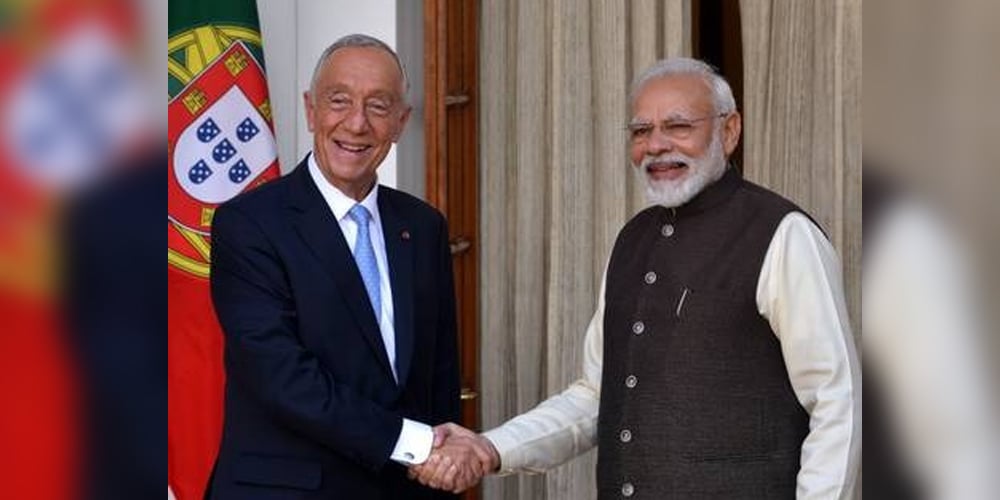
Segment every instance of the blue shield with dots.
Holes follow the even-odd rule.
[[[247,116],[240,124],[237,129],[236,134],[239,141],[245,143],[250,141],[258,134],[260,130],[251,118]]]
[[[197,130],[198,140],[204,143],[208,143],[217,137],[221,130],[212,118],[210,117],[203,121]]]

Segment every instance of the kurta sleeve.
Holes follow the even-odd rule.
[[[596,446],[603,348],[603,323],[604,319],[606,270],[595,312],[587,329],[584,342],[583,375],[565,390],[547,399],[531,410],[513,418],[500,426],[483,434],[495,445],[501,459],[501,475],[518,472],[539,473],[559,465]]]
[[[840,264],[834,249],[816,225],[801,213],[793,212],[782,219],[768,248],[759,277],[756,297],[759,313],[768,320],[780,343],[790,382],[799,402],[810,415],[809,432],[803,443],[797,480],[797,499],[832,499],[849,498],[853,493],[860,463],[861,443],[861,375],[845,303]]]

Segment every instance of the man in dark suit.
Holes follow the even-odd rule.
[[[460,417],[454,291],[446,224],[440,213],[414,197],[377,184],[376,171],[408,120],[405,74],[394,52],[379,40],[363,35],[349,35],[332,44],[321,56],[304,99],[309,129],[314,135],[313,152],[288,175],[223,204],[214,216],[211,279],[213,302],[224,332],[227,379],[223,438],[208,496],[214,499],[396,499],[431,498],[439,494],[406,479],[406,466],[423,462],[431,451],[434,425]]]

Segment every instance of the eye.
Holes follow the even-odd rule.
[[[391,109],[390,105],[388,103],[381,101],[370,101],[365,105],[368,111],[377,116],[386,116],[390,113]]]
[[[674,122],[668,122],[665,126],[668,132],[678,134],[683,134],[689,132],[693,129],[693,123],[685,121],[678,121]]]
[[[331,109],[338,111],[349,109],[351,106],[351,100],[347,96],[341,95],[331,95],[327,100]]]
[[[633,124],[628,127],[629,132],[630,136],[633,140],[642,139],[648,137],[653,129],[652,125],[648,124]]]

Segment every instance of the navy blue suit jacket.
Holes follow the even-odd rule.
[[[377,187],[379,211],[384,233],[393,299],[399,384],[394,380],[376,320],[356,264],[336,220],[312,179],[304,160],[291,174],[235,198],[219,207],[213,219],[211,290],[215,309],[225,334],[226,395],[224,432],[208,497],[215,499],[362,499],[431,498],[437,495],[405,477],[405,468],[389,459],[405,417],[432,425],[460,418],[454,288],[446,222],[439,212],[413,196],[385,187]]]

